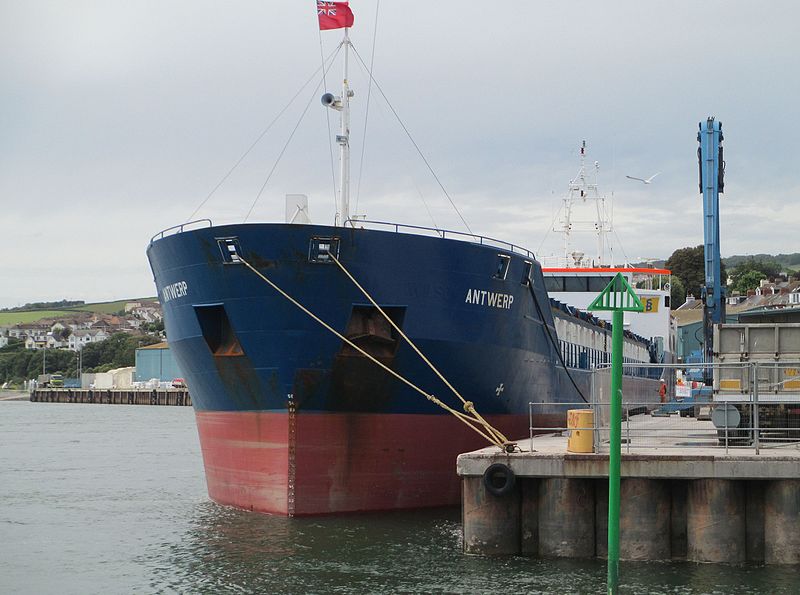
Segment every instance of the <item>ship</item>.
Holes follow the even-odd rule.
[[[311,224],[305,216],[302,200],[287,210],[287,222],[216,225],[206,219],[178,225],[155,234],[146,250],[161,303],[170,347],[192,395],[209,496],[218,503],[252,511],[293,516],[457,505],[461,487],[454,468],[457,454],[492,444],[507,451],[534,426],[562,426],[568,404],[587,400],[586,378],[577,378],[591,347],[585,341],[575,352],[574,366],[565,362],[574,355],[571,345],[559,340],[557,325],[591,329],[592,345],[610,344],[610,324],[550,299],[542,266],[531,251],[510,243],[471,233],[350,218],[348,200],[349,127],[348,36],[344,29],[345,71],[341,95],[324,94],[321,103],[342,113],[342,125],[337,138],[342,166],[336,216],[332,225]],[[652,361],[649,339],[628,333],[625,342],[632,361]],[[530,402],[536,402],[535,419],[529,418]]]
[[[617,274],[621,274],[629,285],[634,288],[643,305],[643,312],[625,312],[623,319],[625,331],[631,336],[647,340],[651,363],[671,363],[675,361],[677,327],[671,312],[671,270],[651,265],[652,258],[633,264],[626,257],[621,265],[614,257],[612,237],[615,233],[613,219],[613,208],[609,208],[609,200],[599,187],[599,164],[596,160],[591,167],[587,167],[587,144],[584,139],[579,148],[579,166],[576,174],[569,182],[567,191],[554,220],[553,231],[561,235],[562,250],[560,254],[541,257],[545,287],[551,299],[567,305],[575,312],[586,312],[594,298],[603,291]],[[556,325],[562,341],[573,344],[572,354],[579,352],[580,341],[573,338],[575,328],[566,323]],[[580,367],[588,367],[605,362],[602,356],[590,352],[581,364],[570,363]],[[611,323],[612,312],[597,311],[592,314],[605,323]],[[586,236],[592,236],[594,251],[577,249],[587,245]],[[660,375],[661,369],[653,368],[650,375]]]

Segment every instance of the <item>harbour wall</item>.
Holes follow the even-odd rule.
[[[624,560],[675,560],[735,564],[800,564],[800,456],[751,457],[739,456],[625,455],[622,464],[620,527],[620,557]],[[522,555],[545,558],[602,558],[607,557],[608,455],[576,454],[533,456],[529,454],[484,456],[472,453],[459,456],[458,469],[462,479],[463,548],[466,553],[496,555]],[[490,464],[499,462],[508,466],[515,474],[514,488],[499,496],[488,490],[482,474]]]
[[[123,389],[52,389],[47,388],[33,390],[30,395],[30,402],[49,403],[75,403],[145,405],[192,406],[191,398],[187,389],[159,389],[145,390]]]

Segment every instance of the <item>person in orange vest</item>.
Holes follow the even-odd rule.
[[[662,404],[667,402],[666,401],[667,388],[665,380],[662,379],[660,384],[659,391],[660,401]]]

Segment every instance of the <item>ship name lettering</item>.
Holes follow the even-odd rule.
[[[468,289],[466,294],[465,303],[477,305],[486,306],[502,309],[511,309],[514,299],[511,294],[498,293],[485,290],[473,289]]]
[[[177,298],[186,296],[188,292],[188,286],[186,281],[180,281],[166,286],[162,290],[162,302],[164,303]]]

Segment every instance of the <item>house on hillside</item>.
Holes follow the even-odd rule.
[[[109,338],[111,335],[102,329],[91,329],[85,330],[81,329],[75,331],[68,337],[67,348],[74,351],[79,351],[87,344],[100,342]]]
[[[25,342],[26,349],[38,349],[44,347],[47,342],[47,337],[50,332],[50,326],[45,324],[37,323],[31,323],[27,324],[21,324],[11,328],[8,332],[8,336],[18,339]]]
[[[25,344],[25,349],[34,350],[47,348],[47,336],[45,335],[43,336],[28,336],[24,338]]]
[[[788,303],[794,305],[800,305],[800,283],[798,286],[791,291],[788,295],[789,298]]]
[[[93,321],[90,328],[94,330],[101,329],[110,334],[117,332],[122,332],[129,331],[130,327],[126,319],[116,315],[101,314],[93,316]]]
[[[40,338],[44,339],[50,330],[49,325],[45,325],[33,323],[29,323],[27,324],[19,324],[9,329],[8,336],[23,340],[29,337],[36,339]]]
[[[61,334],[57,332],[55,333],[51,332],[46,335],[45,344],[48,349],[58,349],[67,347],[67,340],[63,339]]]
[[[131,314],[136,318],[146,323],[154,323],[162,320],[162,314],[160,308],[149,306],[141,306],[131,310]]]

